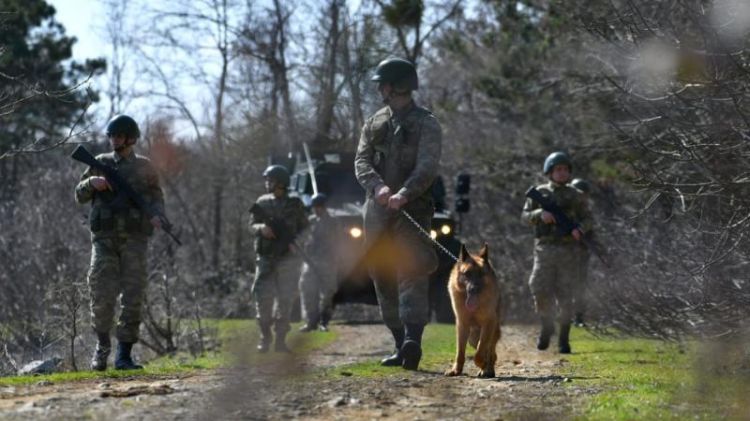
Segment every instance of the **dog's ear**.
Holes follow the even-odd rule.
[[[461,245],[459,254],[458,259],[460,262],[464,262],[469,255],[464,244],[462,243]]]
[[[488,261],[488,245],[486,242],[481,249],[479,253],[479,257],[481,257],[485,262]]]

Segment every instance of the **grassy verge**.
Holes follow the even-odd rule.
[[[86,371],[56,373],[47,375],[1,377],[0,387],[28,385],[43,382],[58,383],[104,379],[135,378],[155,378],[189,374],[201,370],[208,370],[229,366],[241,353],[249,357],[251,361],[273,360],[277,356],[273,353],[259,355],[253,351],[257,342],[257,326],[253,320],[210,320],[205,323],[205,329],[215,329],[221,345],[215,350],[209,351],[200,356],[194,357],[186,353],[178,353],[177,355],[161,357],[148,362],[143,370],[119,371],[111,368],[104,372]],[[322,347],[336,340],[336,332],[312,332],[304,335],[297,332],[298,325],[293,325],[287,341],[295,354],[303,354]]]
[[[591,387],[600,391],[587,399],[581,419],[631,420],[635,419],[700,420],[731,419],[746,419],[747,414],[742,397],[749,389],[737,376],[718,376],[714,373],[702,370],[703,347],[696,344],[681,346],[654,340],[597,338],[582,329],[577,329],[572,333],[574,352],[568,359],[570,363],[560,373],[573,379],[571,387]]]

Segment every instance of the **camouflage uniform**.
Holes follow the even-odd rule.
[[[365,122],[358,147],[355,161],[356,177],[367,193],[364,223],[367,246],[370,250],[371,276],[374,281],[384,323],[394,332],[409,324],[422,325],[427,324],[429,315],[428,294],[428,277],[437,267],[438,261],[433,247],[402,214],[389,211],[374,201],[374,188],[385,183],[394,193],[399,193],[409,199],[403,209],[414,217],[423,228],[429,231],[434,210],[430,188],[437,174],[441,150],[441,128],[436,118],[427,110],[412,103],[406,109],[394,114],[390,107],[383,107]]]
[[[148,216],[129,200],[122,203],[113,202],[116,194],[108,190],[96,191],[89,182],[91,176],[103,176],[99,171],[89,168],[83,174],[75,190],[75,199],[80,204],[92,202],[89,220],[92,237],[92,253],[88,281],[90,291],[92,327],[97,333],[108,334],[112,328],[116,299],[120,296],[121,311],[116,332],[117,341],[134,344],[138,340],[142,306],[147,284],[147,239],[154,231]],[[155,168],[147,158],[133,153],[124,158],[114,152],[97,155],[97,160],[116,169],[122,178],[154,208],[163,214],[164,200]]]
[[[579,270],[580,248],[570,233],[560,236],[554,224],[545,224],[541,219],[542,210],[538,203],[527,198],[521,218],[535,228],[534,263],[529,285],[535,301],[536,311],[544,319],[553,319],[556,302],[559,309],[559,320],[563,323],[569,323],[572,316],[572,297],[579,279]],[[570,219],[579,223],[583,231],[587,232],[591,224],[590,214],[581,192],[572,187],[551,182],[536,187],[538,191],[547,197],[551,197]]]
[[[337,221],[328,214],[325,214],[321,217],[314,215],[310,216],[309,221],[310,226],[309,235],[305,248],[306,255],[313,262],[314,268],[305,262],[302,269],[299,286],[301,296],[302,314],[309,326],[316,326],[319,322],[325,326],[330,319],[332,313],[333,297],[338,287],[336,254],[336,235],[341,231]]]
[[[272,323],[277,337],[277,345],[283,342],[283,338],[290,329],[290,321],[293,304],[297,297],[297,284],[300,274],[301,259],[295,252],[291,252],[277,240],[264,238],[260,232],[266,222],[254,214],[250,223],[251,232],[255,236],[256,270],[252,291],[256,306],[257,321],[261,331],[261,341],[270,342]],[[284,221],[287,229],[292,233],[297,234],[307,227],[308,222],[302,201],[296,197],[283,196],[279,198],[270,193],[261,196],[256,202],[266,213]]]

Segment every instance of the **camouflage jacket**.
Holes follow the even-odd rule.
[[[578,223],[584,233],[590,231],[592,226],[592,219],[587,205],[580,191],[572,187],[565,185],[560,185],[551,182],[535,187],[543,196],[552,198],[571,220]],[[522,214],[522,220],[527,223],[534,226],[536,242],[541,244],[550,243],[561,243],[574,241],[569,232],[565,235],[561,235],[553,224],[545,224],[541,219],[542,210],[539,204],[527,197]]]
[[[148,236],[153,233],[153,228],[146,213],[139,209],[135,203],[130,200],[121,203],[113,202],[118,193],[107,190],[103,191],[96,191],[90,183],[90,178],[94,176],[104,176],[97,169],[88,168],[83,173],[75,189],[75,200],[80,204],[92,202],[89,219],[90,229],[95,238],[135,235],[143,235]],[[164,198],[156,170],[148,158],[132,153],[126,157],[122,157],[114,152],[97,155],[96,160],[116,169],[120,176],[149,204],[159,212],[164,212]]]
[[[389,106],[382,108],[365,122],[358,145],[355,161],[355,168],[357,179],[370,197],[374,194],[374,188],[381,184],[387,185],[394,193],[398,192],[407,198],[409,202],[421,199],[431,202],[430,188],[438,172],[441,153],[442,132],[439,123],[432,113],[426,109],[418,106],[412,102],[404,111],[394,113]]]
[[[305,240],[305,252],[311,257],[318,259],[325,259],[329,260],[336,257],[336,249],[338,237],[341,229],[337,220],[329,215],[324,215],[322,218],[312,214],[309,218],[309,228]]]
[[[280,239],[286,233],[275,232],[277,239],[265,239],[260,232],[264,225],[280,224],[282,229],[292,238],[296,237],[309,225],[303,202],[298,197],[286,196],[276,198],[272,193],[262,195],[257,199],[256,203],[271,219],[259,216],[255,213],[251,213],[250,229],[255,238],[254,246],[256,254],[260,256],[278,257],[287,254],[289,244],[283,244]]]

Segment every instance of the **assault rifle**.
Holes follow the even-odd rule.
[[[526,197],[531,199],[538,203],[543,210],[551,213],[555,219],[555,225],[559,234],[563,236],[568,235],[575,229],[579,229],[582,233],[581,240],[587,248],[595,254],[606,267],[610,267],[608,263],[601,252],[598,247],[583,231],[578,223],[570,219],[554,201],[542,195],[535,187],[531,187],[526,193]]]
[[[310,259],[301,246],[296,243],[296,233],[292,232],[283,220],[270,214],[255,202],[248,211],[254,216],[256,221],[264,223],[269,226],[275,235],[278,247],[273,250],[275,255],[282,255],[291,248],[298,252],[304,262],[308,264],[312,271],[319,281],[323,282],[324,280],[319,271],[316,264]]]
[[[71,155],[73,159],[88,165],[104,174],[104,176],[117,195],[113,201],[116,206],[121,206],[129,200],[135,203],[149,218],[158,217],[161,222],[161,229],[169,235],[178,245],[182,245],[181,241],[172,231],[172,225],[164,214],[158,211],[147,203],[118,173],[116,169],[97,160],[83,145],[78,145]]]

